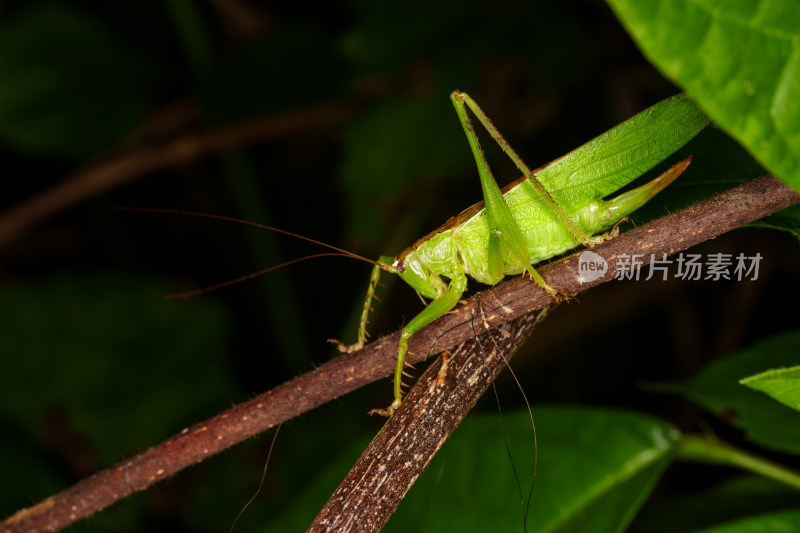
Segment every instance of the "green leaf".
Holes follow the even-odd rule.
[[[661,420],[634,413],[610,410],[550,406],[533,408],[539,445],[538,468],[528,523],[530,532],[623,531],[646,498],[670,461],[679,433]],[[519,494],[504,443],[500,417],[492,415],[469,415],[415,484],[383,531],[522,531],[522,513]],[[366,434],[354,445],[330,458],[327,467],[308,480],[290,506],[259,531],[298,531],[307,526],[374,435]],[[532,433],[529,416],[526,411],[503,415],[503,425],[523,491],[527,496],[533,469]]]
[[[276,531],[302,531],[306,529],[347,474],[355,462],[375,435],[375,431],[361,431],[359,436],[352,440],[352,444],[346,447],[332,446],[325,465],[316,472],[299,472],[303,483],[297,490],[288,506],[283,506],[278,514],[272,516],[269,521],[263,520],[258,528],[252,527],[248,531],[257,531],[266,533]],[[335,422],[336,418],[333,413],[329,413],[329,419]],[[291,436],[290,440],[300,446],[303,445]],[[289,469],[297,471],[297,467],[288,464]],[[310,431],[310,435],[319,435],[319,431]]]
[[[444,179],[471,164],[469,149],[464,139],[455,113],[447,99],[448,91],[436,91],[433,96],[425,99],[393,98],[375,104],[347,125],[345,133],[346,154],[341,171],[350,207],[348,211],[353,227],[365,228],[359,234],[368,242],[376,242],[385,237],[385,232],[378,221],[364,219],[374,210],[370,206],[375,203],[375,197],[382,198],[402,196],[402,190],[410,184],[424,182],[429,189],[434,181]]]
[[[279,25],[261,39],[245,47],[239,47],[209,73],[202,81],[199,91],[205,116],[213,123],[226,124],[296,108],[300,109],[319,101],[328,102],[337,98],[337,86],[327,86],[342,66],[331,48],[325,43],[329,37],[324,28],[313,25],[304,25],[296,21],[291,25]],[[314,68],[293,68],[297,65],[314,65]],[[287,73],[291,73],[291,82],[285,80]],[[318,90],[325,85],[326,91]]]
[[[761,393],[740,386],[740,380],[769,368],[779,368],[797,363],[800,352],[800,328],[786,333],[768,338],[717,360],[687,381],[649,385],[651,389],[680,394],[704,406],[717,416],[746,431],[748,437],[762,445],[773,449],[800,454],[800,413],[774,401]]]
[[[800,530],[800,510],[792,510],[750,517],[700,531],[700,533],[784,533]]]
[[[796,0],[748,1],[726,0],[607,0],[644,53],[667,77],[674,80],[689,91],[717,124],[749,149],[763,165],[794,188],[800,190],[800,20]]]
[[[184,504],[189,523],[187,531],[228,531],[236,514],[256,492],[264,467],[268,466],[262,490],[237,521],[235,531],[262,532],[305,531],[314,518],[375,435],[377,427],[366,429],[363,409],[352,410],[352,398],[343,402],[331,402],[305,414],[302,419],[282,425],[268,463],[265,462],[270,448],[275,429],[248,442],[239,444],[226,453],[228,460],[214,460],[204,463],[204,483],[198,483]]]
[[[795,205],[781,211],[754,223],[753,225],[788,231],[800,240],[800,206]]]
[[[777,369],[769,370],[759,374],[740,380],[740,383],[756,390],[762,391],[780,402],[796,410],[800,410],[800,366],[796,366],[789,368]]]
[[[374,192],[381,194],[393,194],[412,178],[423,180],[454,172],[470,162],[468,149],[463,139],[453,133],[459,133],[457,117],[447,99],[447,93],[437,93],[437,97],[422,99],[399,98],[383,101],[371,108],[348,126],[346,138],[348,159],[343,163],[343,177],[348,188],[361,188],[366,183],[372,184]]]
[[[32,498],[48,496],[64,489],[65,484],[58,471],[48,462],[43,460],[38,446],[25,445],[20,436],[25,430],[21,427],[15,427],[4,424],[0,439],[0,470],[7,479],[15,481],[13,486],[5,485],[0,489],[0,500],[2,500],[3,511],[6,516],[16,509],[20,509],[31,505]]]
[[[109,146],[137,125],[146,112],[148,77],[143,59],[122,46],[111,32],[91,14],[65,4],[34,3],[12,18],[3,19],[0,30],[0,139],[20,150],[34,154],[52,156],[82,157]]]
[[[681,177],[660,193],[658,202],[651,202],[636,211],[631,218],[638,224],[663,216],[665,207],[668,211],[676,211],[708,198],[723,191],[752,180],[754,176],[760,176],[768,173],[745,148],[713,124],[701,132],[669,160],[671,162],[693,155],[696,157],[687,171]],[[793,206],[755,222],[750,225],[788,231],[800,240],[800,206]],[[642,183],[656,176],[666,169],[667,164],[661,164],[637,182]]]
[[[0,349],[2,397],[0,401],[0,418],[4,423],[37,428],[25,437],[35,442],[47,440],[47,428],[54,426],[71,428],[108,465],[164,439],[192,422],[215,412],[231,402],[232,383],[224,357],[227,343],[227,319],[220,309],[206,303],[180,303],[164,301],[165,287],[153,280],[126,276],[96,275],[92,276],[43,280],[35,284],[11,285],[3,288],[3,304],[0,308]]]
[[[409,61],[423,57],[427,58],[440,47],[443,38],[452,35],[457,36],[460,28],[474,16],[478,4],[472,0],[465,1],[455,10],[439,9],[426,2],[415,0],[405,4],[405,9],[387,9],[385,4],[378,3],[367,0],[355,0],[351,2],[356,21],[343,38],[342,46],[343,51],[350,61],[360,68],[367,71],[398,70],[404,67]],[[409,28],[413,28],[414,39],[407,39]]]
[[[537,474],[528,522],[528,530],[553,532],[584,531],[604,532],[623,531],[647,496],[671,458],[678,432],[664,422],[647,416],[621,411],[567,407],[533,407],[539,446]],[[385,531],[522,531],[522,511],[511,465],[503,441],[498,415],[478,415],[466,420],[420,478],[387,525]],[[527,495],[533,468],[532,434],[528,412],[517,412],[502,418],[523,493]]]
[[[670,533],[678,531],[685,533],[692,532],[724,522],[730,521],[752,515],[794,508],[797,504],[798,494],[796,490],[776,481],[753,475],[742,475],[709,488],[703,488],[662,501],[642,512],[632,527],[633,533]]]

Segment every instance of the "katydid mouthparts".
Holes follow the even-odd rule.
[[[383,256],[373,261],[343,249],[281,229],[225,216],[167,209],[125,208],[120,210],[190,215],[236,222],[270,230],[320,245],[333,251],[300,258],[213,286],[167,296],[173,298],[194,296],[246,280],[287,265],[316,257],[338,255],[365,261],[374,264],[360,318],[357,341],[350,345],[331,338],[341,352],[354,352],[366,344],[368,316],[381,270],[397,275],[430,303],[401,330],[394,375],[393,402],[385,409],[373,409],[369,413],[390,416],[400,406],[402,398],[402,377],[408,340],[415,333],[452,309],[466,290],[468,276],[484,284],[495,285],[507,275],[527,274],[556,301],[569,296],[550,285],[538,274],[533,265],[579,246],[591,247],[617,235],[619,223],[677,178],[691,164],[691,156],[675,164],[651,181],[608,200],[604,199],[666,159],[701,131],[710,122],[701,109],[684,93],[665,99],[565,155],[535,170],[530,170],[500,134],[474,100],[465,93],[454,91],[450,96],[476,162],[484,200],[470,207],[395,256]],[[489,169],[467,110],[473,114],[522,173],[521,177],[501,190]]]

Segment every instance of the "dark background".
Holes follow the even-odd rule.
[[[678,90],[645,61],[603,1],[382,4],[365,0],[308,5],[245,0],[72,2],[0,0],[0,314],[0,467],[6,481],[0,493],[0,514],[10,514],[236,403],[266,390],[335,356],[327,337],[352,341],[370,266],[334,257],[301,263],[231,287],[185,300],[163,300],[165,294],[208,286],[321,250],[307,243],[229,223],[187,217],[121,212],[116,207],[158,207],[220,214],[273,225],[372,257],[395,253],[482,197],[473,161],[448,96],[453,89],[469,91],[530,166],[540,166]],[[556,310],[514,363],[530,401],[618,406],[652,412],[689,431],[707,426],[746,447],[739,434],[675,398],[643,392],[640,383],[689,376],[717,357],[797,322],[781,308],[797,296],[798,246],[791,235],[751,227],[705,244],[693,253],[762,254],[757,282],[638,281],[607,284]],[[257,486],[269,438],[243,444],[76,527],[138,531],[225,530]],[[382,422],[364,414],[390,400],[388,379],[307,415],[283,428],[263,493],[249,511],[253,525],[277,511],[351,440],[375,433]],[[689,152],[723,144],[735,155],[725,161],[701,157],[683,179],[638,218],[640,222],[732,185],[737,179],[718,170],[732,166],[748,178],[763,172],[713,128]],[[393,331],[422,308],[413,291],[388,279],[369,331],[376,335]],[[704,468],[685,475],[679,467],[668,472],[658,497],[706,486],[728,473]],[[485,142],[500,185],[517,178],[512,165]],[[506,377],[500,378],[503,409],[514,409],[520,396]],[[53,208],[34,213],[32,199],[46,193]],[[485,400],[480,409],[498,409]]]

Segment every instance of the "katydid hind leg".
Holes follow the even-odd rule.
[[[534,187],[552,211],[578,242],[586,246],[592,247],[594,243],[590,236],[577,225],[552,196],[520,157],[503,137],[487,116],[472,98],[465,93],[456,91],[450,96],[457,108],[461,105],[469,108],[504,152]]]
[[[527,248],[523,235],[512,215],[499,187],[490,170],[466,110],[465,102],[471,102],[470,108],[474,113],[476,108],[480,113],[477,117],[485,116],[467,95],[456,91],[450,96],[467,137],[477,165],[483,193],[486,213],[491,229],[488,252],[490,272],[494,278],[500,280],[503,276],[504,264],[508,255],[523,266],[530,276],[555,299],[559,299],[559,292],[548,284],[531,265]],[[499,142],[505,151],[508,145],[498,134]],[[488,126],[494,129],[487,117]]]

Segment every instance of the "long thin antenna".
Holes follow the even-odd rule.
[[[247,508],[252,504],[260,493],[263,487],[273,449],[277,440],[278,434],[282,425],[281,421],[277,426],[270,445],[259,485],[255,493],[239,512],[230,527],[229,533],[233,533],[234,527]]]
[[[210,292],[254,278],[280,268],[293,264],[307,260],[321,257],[338,256],[353,258],[350,254],[327,252],[302,257],[295,259],[255,272],[213,285],[197,289],[186,291],[166,294],[164,298],[168,300],[187,298]]]
[[[521,394],[527,408],[531,424],[533,435],[534,461],[533,470],[530,487],[526,498],[523,494],[520,478],[511,451],[505,430],[505,426],[498,392],[493,379],[491,383],[498,408],[500,418],[501,432],[503,436],[504,443],[513,471],[521,503],[523,518],[523,531],[527,533],[527,521],[530,510],[538,467],[538,440],[531,405],[517,376],[510,365],[508,360],[498,345],[496,340],[492,333],[486,317],[480,295],[478,295],[478,307],[485,330],[494,345],[515,382]],[[476,342],[480,342],[474,326],[474,316],[471,322]]]
[[[166,299],[177,299],[188,298],[213,291],[251,279],[277,269],[306,260],[322,257],[339,256],[346,257],[366,262],[375,265],[383,264],[354,253],[318,240],[274,227],[228,216],[181,210],[157,208],[123,207],[116,207],[116,211],[129,212],[166,214],[190,216],[224,221],[247,225],[279,233],[333,250],[334,252],[314,254],[295,259],[252,273],[207,287],[164,295]]]
[[[181,215],[220,220],[242,224],[268,230],[286,235],[331,249],[343,255],[364,261],[374,265],[378,262],[364,257],[349,251],[318,240],[275,227],[227,216],[205,213],[172,209],[152,208],[124,207],[116,207],[116,211],[147,213],[166,214]]]

